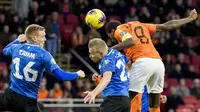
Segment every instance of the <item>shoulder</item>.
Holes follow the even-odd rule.
[[[112,57],[113,56],[104,56],[106,57],[102,58],[101,63],[101,65],[106,65],[113,60]]]
[[[128,23],[124,23],[124,24],[119,25],[116,30],[118,31],[122,30],[120,31],[124,30],[127,30],[128,26]]]
[[[43,54],[46,55],[51,55],[48,51],[44,49],[40,49]]]
[[[117,27],[116,31],[115,32],[115,36],[120,37],[122,37],[128,33],[131,33],[130,30],[129,26],[130,28],[129,23],[125,24],[123,24]]]
[[[23,44],[13,44],[11,47],[15,49],[17,49],[23,46]]]
[[[118,50],[114,49],[112,49],[114,53],[120,53]]]
[[[46,50],[43,48],[37,46],[33,46],[33,49],[37,51],[37,53],[39,53],[40,55],[47,56],[51,54]]]
[[[23,47],[23,44],[13,44],[11,47],[12,53],[17,52]]]
[[[34,47],[30,50],[36,52],[37,54],[37,56],[42,57],[42,60],[48,59],[52,57],[50,53],[46,50],[45,49],[38,46],[32,46]]]

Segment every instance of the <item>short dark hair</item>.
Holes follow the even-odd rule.
[[[113,20],[108,23],[107,24],[105,28],[106,28],[106,33],[111,33],[113,31],[111,30],[116,30],[116,28],[120,25],[122,24],[120,22],[116,20]]]

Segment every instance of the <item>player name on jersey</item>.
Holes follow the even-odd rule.
[[[23,50],[19,50],[19,55],[20,55],[30,58],[35,59],[35,53],[28,52]]]

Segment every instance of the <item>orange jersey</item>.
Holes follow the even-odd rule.
[[[44,89],[46,90],[39,90],[38,94],[38,98],[41,99],[47,98],[48,96],[48,92],[49,94],[48,90]]]
[[[58,91],[53,90],[53,98],[61,98],[63,94],[63,91],[62,90],[58,90]]]
[[[150,35],[156,33],[156,25],[150,24],[141,23],[137,21],[132,21],[134,22],[129,22],[125,24],[123,24],[117,27],[116,31],[114,32],[114,36],[120,44],[123,40],[124,40],[131,37],[134,38],[135,42],[135,45],[131,47],[124,50],[129,59],[131,59],[134,63],[137,59],[142,58],[156,58],[161,59],[160,55],[159,54],[155,48],[152,42],[151,37]]]

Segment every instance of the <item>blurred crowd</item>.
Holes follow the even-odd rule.
[[[2,54],[2,49],[10,42],[17,38],[17,36],[23,32],[27,25],[35,23],[44,26],[46,30],[46,48],[56,59],[58,53],[66,53],[71,48],[75,49],[85,60],[96,68],[98,68],[96,64],[92,63],[88,56],[87,44],[90,39],[95,38],[103,38],[109,46],[113,45],[112,41],[108,39],[103,27],[102,29],[97,30],[89,28],[84,22],[84,18],[86,14],[90,9],[97,8],[101,9],[106,15],[108,21],[115,19],[122,22],[137,21],[159,24],[172,19],[177,19],[185,17],[189,14],[190,10],[196,8],[199,13],[200,9],[200,0],[12,0],[12,5],[1,5],[0,8],[0,81],[0,88],[2,92],[8,85],[11,59]],[[194,110],[200,108],[200,39],[200,12],[198,19],[178,29],[168,32],[158,33],[152,36],[153,44],[154,42],[156,48],[162,57],[165,64],[166,70],[165,86],[163,94],[167,95],[168,99],[167,103],[162,106],[162,112],[173,111],[187,107]],[[39,92],[39,98],[83,98],[84,96],[83,91],[93,89],[95,86],[90,79],[70,81],[68,81],[61,83],[56,80],[52,80],[48,72],[46,72],[42,81],[41,88]],[[85,70],[87,69],[75,58],[72,57],[71,64],[75,64],[76,66]],[[93,74],[89,71],[88,69],[88,74]]]

